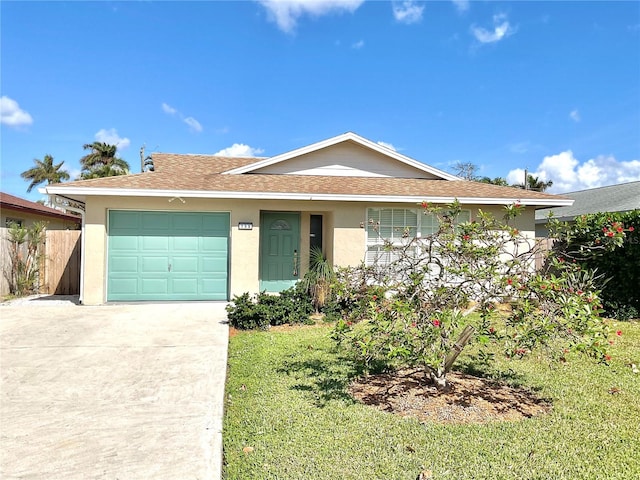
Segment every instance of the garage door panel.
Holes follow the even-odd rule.
[[[148,295],[169,295],[169,282],[168,278],[151,278],[147,277],[142,279],[140,283],[140,293]]]
[[[179,216],[173,218],[173,229],[178,230],[183,230],[195,232],[199,232],[202,231],[202,216],[199,214],[192,214],[186,213]]]
[[[134,212],[122,211],[124,212],[119,212],[117,225],[115,226],[119,231],[123,232],[137,232],[139,228],[140,220],[140,215],[138,212]]]
[[[221,252],[226,251],[227,242],[227,238],[213,237],[205,237],[201,239],[201,250],[207,252]]]
[[[138,256],[112,256],[110,260],[110,272],[115,274],[120,273],[136,273],[138,270]]]
[[[226,300],[226,297],[220,293],[226,286],[226,279],[214,279],[210,278],[210,279],[203,280],[202,287],[202,293],[206,295],[211,296],[213,300]]]
[[[157,251],[168,252],[170,248],[170,244],[169,239],[165,236],[144,236],[140,238],[141,244],[143,251]]]
[[[229,214],[218,213],[220,214],[212,214],[207,216],[202,219],[203,229],[208,232],[210,237],[222,237],[227,236],[230,228]]]
[[[175,294],[182,295],[193,295],[198,293],[198,283],[196,279],[190,278],[186,278],[182,279],[178,278],[174,278],[172,281],[172,290]]]
[[[139,273],[145,274],[146,273],[169,273],[169,268],[170,260],[166,257],[161,257],[145,256],[141,258],[141,268]]]
[[[178,252],[192,252],[196,255],[199,250],[199,238],[194,236],[185,236],[183,237],[175,237],[171,239],[173,246],[173,251]]]
[[[108,301],[163,300],[228,300],[228,250],[230,225],[228,213],[150,212],[109,211],[109,240],[107,296]]]
[[[139,215],[141,216],[140,222],[140,226],[149,233],[154,234],[158,234],[163,231],[167,231],[171,229],[170,219],[170,215],[166,213],[162,212],[143,212]]]
[[[118,278],[114,278],[109,284],[110,289],[113,293],[122,294],[130,294],[138,289],[137,281],[136,279]]]
[[[201,259],[202,271],[204,273],[218,273],[226,275],[227,265],[227,259],[223,257],[218,257],[208,256]]]
[[[138,251],[138,238],[134,236],[116,236],[111,239],[110,243],[110,247],[111,251]]]
[[[199,261],[199,257],[194,256],[188,257],[177,257],[173,256],[171,266],[171,271],[176,274],[183,273],[192,273],[197,274],[199,271],[198,267]]]

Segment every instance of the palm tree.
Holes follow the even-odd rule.
[[[91,152],[80,159],[82,170],[81,179],[106,177],[120,175],[125,175],[129,173],[129,164],[124,160],[116,156],[117,146],[101,142],[92,142],[94,143],[82,145],[85,150],[90,150]]]
[[[35,166],[28,170],[21,173],[21,178],[32,181],[27,189],[27,193],[30,193],[34,187],[43,183],[52,184],[59,183],[70,178],[69,173],[65,170],[60,170],[65,162],[54,165],[52,156],[48,154],[44,156],[44,160],[34,159]]]
[[[479,183],[484,183],[502,186],[507,186],[509,185],[507,181],[504,177],[497,177],[493,178],[486,176],[485,176],[478,179]]]
[[[552,180],[545,182],[538,177],[527,173],[526,180],[526,184],[517,184],[513,186],[521,188],[528,190],[536,191],[543,192],[554,184]]]

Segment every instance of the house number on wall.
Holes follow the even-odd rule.
[[[253,223],[251,222],[239,222],[238,225],[238,230],[252,230],[253,228]]]

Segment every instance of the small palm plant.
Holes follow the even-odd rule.
[[[318,314],[330,298],[331,290],[331,284],[335,278],[335,274],[332,266],[323,253],[321,248],[317,247],[312,247],[310,252],[309,269],[305,275],[303,281],[306,288],[311,295],[314,308]]]
[[[40,267],[44,257],[42,251],[45,238],[46,222],[35,222],[32,226],[24,228],[16,223],[11,223],[8,233],[9,239],[9,271],[5,271],[5,276],[9,283],[10,293],[21,296],[38,291],[40,286]]]

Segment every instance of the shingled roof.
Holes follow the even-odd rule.
[[[595,188],[572,192],[563,195],[576,201],[572,206],[548,208],[536,211],[536,223],[547,223],[549,212],[552,212],[555,218],[564,221],[569,221],[580,215],[592,213],[605,212],[622,212],[640,209],[640,181],[626,183]]]
[[[449,202],[456,198],[463,203],[492,204],[503,204],[516,201],[529,205],[548,206],[568,205],[572,202],[565,198],[544,193],[463,180],[452,180],[453,176],[443,173],[446,178],[439,179],[413,178],[400,178],[380,176],[343,176],[259,173],[248,167],[254,164],[265,164],[265,158],[243,158],[209,155],[153,153],[154,171],[137,174],[77,181],[47,187],[47,193],[63,195],[81,200],[90,195],[167,196],[214,198],[243,198],[368,201],[411,202],[418,201]],[[419,163],[406,157],[410,162]]]
[[[57,218],[78,223],[81,221],[80,217],[34,202],[12,195],[0,191],[0,207],[4,210],[9,210],[34,214],[40,215],[53,218]]]

